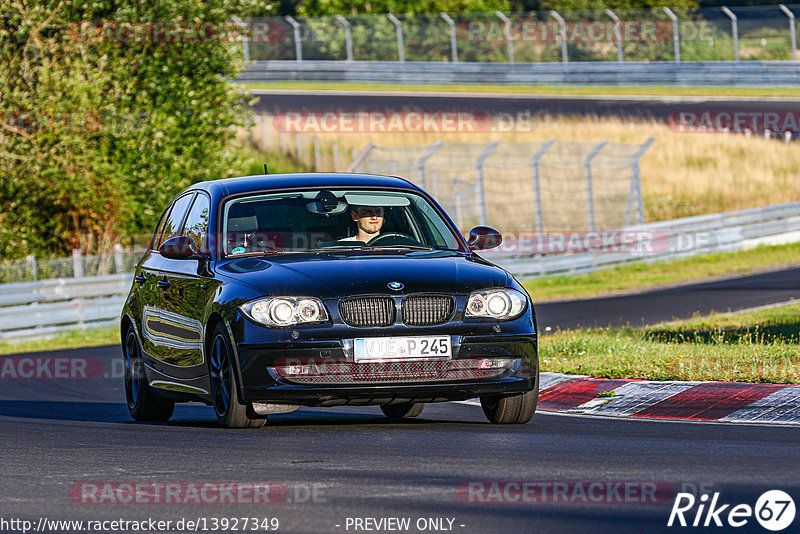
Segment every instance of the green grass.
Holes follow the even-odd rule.
[[[508,93],[538,95],[606,95],[639,96],[655,95],[662,96],[739,96],[762,97],[800,97],[800,88],[720,87],[621,86],[570,86],[491,84],[411,84],[407,85],[330,82],[281,81],[283,82],[243,82],[239,85],[249,89],[311,90],[366,91],[440,92]]]
[[[540,358],[543,371],[583,374],[607,378],[635,378],[655,380],[713,380],[782,383],[800,383],[800,346],[797,339],[800,326],[800,303],[734,315],[715,315],[643,330],[633,328],[573,330],[561,331],[541,337]],[[0,355],[106,345],[119,343],[119,332],[115,327],[62,333],[50,339],[14,343],[0,342]]]
[[[572,330],[562,331],[541,338],[540,355],[542,370],[607,378],[634,378],[656,380],[709,380],[776,383],[800,383],[800,345],[797,340],[800,327],[800,303],[787,306],[734,315],[714,315],[704,318],[697,318],[678,324],[641,330],[629,328]]]
[[[59,333],[50,338],[14,342],[4,341],[0,342],[0,355],[78,348],[116,344],[120,344],[120,333],[117,327],[109,328],[95,328],[83,330],[72,330]]]
[[[579,275],[556,276],[526,280],[522,283],[537,303],[551,299],[560,299],[595,296],[620,291],[634,291],[650,289],[659,286],[700,280],[711,276],[730,275],[742,275],[773,267],[788,267],[800,263],[800,242],[785,245],[761,246],[749,250],[725,253],[704,254],[682,259],[647,263],[636,263]]]

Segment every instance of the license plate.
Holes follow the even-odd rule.
[[[356,362],[397,359],[422,358],[426,359],[435,358],[451,358],[451,346],[449,336],[434,336],[432,337],[390,337],[358,338],[354,339],[354,358]]]

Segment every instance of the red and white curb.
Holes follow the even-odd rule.
[[[670,381],[659,382],[642,380],[593,378],[583,375],[573,375],[543,372],[540,377],[540,391],[538,409],[570,413],[606,416],[621,416],[743,423],[762,423],[800,425],[800,385],[723,382],[692,382]]]

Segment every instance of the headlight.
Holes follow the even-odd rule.
[[[256,322],[270,326],[289,326],[297,324],[323,322],[328,320],[328,315],[325,307],[319,299],[311,297],[269,297],[247,303],[240,307],[243,313]]]
[[[466,311],[466,317],[484,317],[504,320],[513,319],[519,317],[525,309],[526,303],[526,299],[524,295],[513,289],[506,288],[502,289],[493,289],[477,291],[471,293],[467,302]]]

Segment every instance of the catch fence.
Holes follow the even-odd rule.
[[[797,33],[795,14],[800,12],[800,4],[765,6],[712,7],[699,9],[665,8],[614,10],[467,13],[440,13],[404,15],[384,14],[305,18],[287,17],[239,21],[244,29],[243,53],[246,61],[358,61],[519,63],[605,61],[682,61],[797,60]]]
[[[639,160],[655,140],[651,138],[641,145],[610,142],[590,143],[550,139],[542,142],[518,142],[496,141],[484,143],[447,142],[439,141],[429,145],[401,147],[385,147],[369,144],[347,170],[356,172],[396,175],[409,179],[433,195],[464,232],[477,225],[490,225],[505,231],[544,231],[599,230],[644,223]]]

